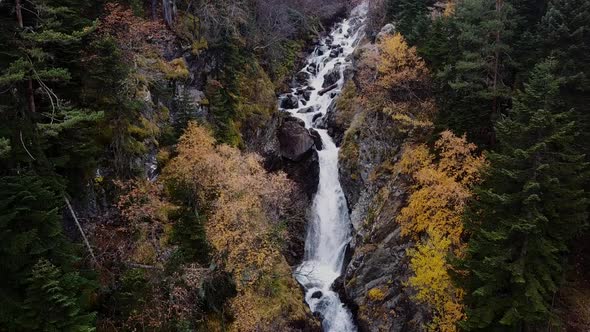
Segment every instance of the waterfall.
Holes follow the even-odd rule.
[[[346,200],[339,181],[338,168],[338,148],[325,129],[317,128],[319,114],[325,116],[329,107],[344,85],[344,74],[347,67],[352,65],[350,57],[364,35],[364,22],[367,11],[367,4],[363,3],[352,11],[350,17],[337,24],[328,36],[322,39],[312,54],[308,57],[306,65],[302,71],[303,77],[308,77],[307,86],[292,88],[292,95],[301,95],[303,91],[308,91],[308,98],[300,99],[298,108],[287,110],[294,116],[303,120],[308,128],[315,128],[320,135],[323,143],[322,149],[318,151],[320,171],[318,188],[313,201],[311,218],[308,224],[304,260],[294,273],[296,279],[306,290],[305,299],[313,313],[322,317],[323,331],[345,332],[357,330],[350,311],[342,303],[337,293],[331,290],[332,284],[342,273],[345,252],[351,237],[351,227]],[[325,76],[330,73],[339,78],[333,90],[320,95],[320,91],[326,87]],[[334,71],[339,71],[339,76],[335,75]],[[298,113],[305,108],[305,113]]]

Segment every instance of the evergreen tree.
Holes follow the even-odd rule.
[[[57,267],[45,259],[40,259],[33,267],[30,276],[27,280],[27,297],[23,307],[24,311],[23,316],[17,318],[16,322],[21,328],[31,331],[41,331],[88,332],[95,331],[94,325],[95,313],[88,313],[84,311],[84,297],[79,294],[79,289],[89,286],[87,280],[83,278],[76,272],[64,273]]]
[[[216,139],[221,142],[229,144],[233,146],[239,146],[243,144],[241,135],[238,124],[241,119],[238,113],[238,73],[242,70],[245,60],[239,46],[240,41],[234,38],[229,34],[225,39],[215,50],[222,59],[223,67],[217,69],[216,75],[219,79],[209,81],[205,92],[208,98],[212,123],[214,127]]]
[[[494,142],[493,124],[500,114],[508,105],[510,94],[509,86],[507,86],[510,49],[509,43],[513,33],[511,25],[513,10],[511,4],[502,0],[466,0],[458,3],[454,20],[459,35],[457,36],[459,57],[456,62],[448,63],[445,69],[438,75],[439,82],[444,82],[444,93],[438,97],[441,108],[439,123],[457,133],[467,133],[470,139],[476,142],[480,146],[484,146]]]
[[[540,25],[540,38],[544,43],[544,48],[560,62],[559,75],[565,79],[565,83],[562,89],[562,94],[568,106],[574,108],[579,132],[581,133],[581,139],[575,142],[584,152],[590,158],[590,144],[586,144],[590,139],[590,12],[590,2],[583,0],[552,0],[549,4],[547,11]]]
[[[458,61],[459,51],[458,38],[459,32],[453,18],[444,16],[434,20],[430,28],[418,46],[418,50],[420,55],[428,64],[432,72],[440,72],[448,64],[456,63]]]
[[[100,119],[102,113],[76,107],[63,97],[68,96],[76,96],[79,91],[78,76],[80,70],[78,65],[83,39],[94,30],[92,22],[81,17],[80,11],[85,7],[84,3],[65,0],[50,0],[46,1],[19,1],[0,4],[8,15],[2,14],[0,29],[0,43],[6,47],[0,58],[0,135],[11,138],[11,158],[7,162],[7,169],[22,167],[23,162],[31,166],[51,170],[56,166],[66,175],[90,168],[96,163],[93,157],[98,148],[92,137],[95,133],[94,128],[88,123],[94,123]],[[77,76],[73,82],[72,73]]]
[[[580,91],[590,91],[590,59],[588,55],[590,51],[590,2],[583,0],[552,0],[540,25],[541,35],[545,43],[545,47],[550,50],[551,54],[560,62],[559,74],[566,78],[566,85],[568,88]]]
[[[559,81],[554,74],[557,63],[551,59],[537,65],[523,91],[516,94],[513,108],[508,117],[499,121],[496,127],[499,143],[498,151],[489,155],[491,166],[486,180],[478,191],[478,195],[466,217],[466,226],[472,236],[469,242],[466,256],[458,266],[470,272],[465,283],[468,320],[463,324],[464,329],[518,330],[546,321],[551,314],[552,299],[559,286],[563,271],[564,254],[567,250],[568,242],[584,225],[587,203],[582,181],[587,164],[583,162],[583,156],[572,149],[572,143],[577,139],[571,111],[565,111],[559,101]]]
[[[31,315],[39,318],[46,314],[54,314],[45,312],[48,308],[38,303],[55,301],[50,297],[45,298],[42,294],[30,290],[39,280],[40,266],[34,267],[42,260],[50,261],[55,265],[52,270],[61,269],[65,271],[71,271],[73,263],[77,260],[72,245],[67,241],[62,232],[60,213],[62,189],[52,178],[29,175],[0,177],[0,269],[3,273],[0,277],[0,330],[34,330],[43,328],[30,326],[27,324],[43,324],[39,322],[32,322]],[[72,297],[78,298],[84,292],[89,290],[88,281],[69,272],[60,277],[69,278],[66,284],[72,283],[73,288],[69,288],[68,293]],[[78,316],[56,317],[53,319],[64,320],[59,324],[77,324]],[[53,280],[48,276],[45,282],[59,282],[59,278]],[[78,307],[77,312],[83,317],[82,308]]]
[[[427,0],[389,0],[386,5],[387,18],[395,22],[396,30],[404,36],[410,45],[414,45],[421,39],[431,23],[430,19],[428,5],[433,4],[433,1]]]

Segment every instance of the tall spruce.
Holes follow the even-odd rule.
[[[540,32],[541,38],[544,42],[544,49],[560,61],[559,75],[565,78],[565,83],[562,89],[562,94],[566,103],[575,110],[578,128],[582,138],[575,143],[583,150],[588,158],[590,154],[590,145],[588,141],[590,137],[590,16],[590,2],[583,0],[551,0],[548,5],[547,11],[540,24]]]
[[[467,279],[463,281],[466,289],[467,320],[461,324],[467,330],[489,329],[494,330],[521,330],[542,324],[551,317],[552,299],[560,284],[569,240],[583,227],[586,217],[587,201],[583,186],[583,177],[588,165],[582,161],[584,157],[572,148],[577,137],[571,111],[561,105],[559,94],[560,81],[554,74],[557,64],[552,58],[537,65],[523,91],[516,93],[513,108],[508,117],[501,119],[496,127],[499,142],[497,151],[489,155],[491,165],[485,182],[477,192],[477,198],[466,215],[466,227],[472,235],[465,258],[458,265],[469,272]]]
[[[508,105],[510,96],[510,89],[507,83],[509,73],[511,49],[509,45],[514,32],[512,30],[513,9],[510,3],[504,0],[467,0],[458,2],[454,19],[454,23],[459,34],[457,38],[458,43],[456,51],[460,53],[456,62],[449,63],[439,74],[438,80],[445,83],[444,92],[439,98],[441,109],[439,121],[443,126],[449,128],[457,133],[467,133],[469,138],[482,146],[494,143],[493,123]]]
[[[81,294],[79,289],[89,289],[89,281],[75,272],[64,273],[61,269],[45,259],[40,259],[33,267],[30,275],[27,279],[27,297],[23,307],[24,311],[22,316],[14,319],[23,330],[36,331],[90,332],[95,331],[95,320],[96,314],[85,311],[85,301],[89,294]]]
[[[401,33],[408,42],[413,45],[421,39],[431,23],[428,6],[435,2],[431,0],[389,0],[386,5],[387,18],[395,22],[396,30]]]
[[[63,330],[56,327],[61,326],[77,325],[81,316],[87,317],[83,321],[92,317],[82,300],[83,294],[93,291],[89,280],[73,272],[73,267],[77,260],[75,248],[67,240],[62,231],[60,212],[62,189],[53,178],[30,175],[0,177],[0,269],[3,273],[0,277],[0,330],[15,331],[32,331],[36,330],[53,331]],[[49,303],[59,304],[61,300],[54,298],[49,294],[43,294],[30,289],[43,289],[39,278],[43,278],[43,283],[48,284],[45,290],[50,291],[47,287],[57,284],[68,284],[67,299],[68,315],[62,315],[58,312],[47,312]],[[41,273],[39,261],[51,262],[54,275]],[[52,319],[57,325],[51,330]]]

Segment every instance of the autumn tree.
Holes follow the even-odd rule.
[[[253,154],[247,154],[227,145],[217,145],[209,130],[192,122],[178,144],[178,156],[173,159],[165,170],[165,175],[168,180],[183,186],[192,193],[192,197],[202,210],[207,211],[208,219],[205,223],[207,237],[214,251],[214,259],[229,273],[233,275],[238,293],[230,304],[236,319],[232,328],[236,330],[251,330],[270,326],[280,321],[273,322],[272,319],[288,316],[301,318],[305,313],[301,303],[297,303],[300,294],[290,275],[290,271],[273,236],[278,226],[277,222],[284,213],[292,185],[284,174],[268,174],[262,166],[260,156]],[[269,298],[262,295],[269,291],[278,293]]]
[[[417,136],[422,135],[430,130],[436,109],[432,97],[430,86],[430,78],[429,71],[424,62],[417,54],[416,48],[408,45],[403,36],[398,33],[392,35],[386,35],[380,40],[375,48],[364,49],[358,65],[357,79],[360,89],[357,100],[362,105],[369,111],[382,112],[398,123],[401,131],[412,132]]]
[[[401,226],[402,234],[418,239],[423,238],[414,249],[410,250],[410,264],[414,275],[409,280],[409,285],[417,290],[416,299],[431,306],[435,313],[430,328],[440,331],[456,331],[455,323],[465,317],[462,301],[462,291],[453,285],[450,275],[451,268],[446,259],[448,254],[462,255],[464,247],[462,240],[464,233],[462,214],[472,193],[470,188],[480,180],[480,173],[485,165],[484,157],[478,155],[475,145],[467,142],[465,136],[457,137],[449,131],[444,131],[435,144],[436,159],[429,151],[427,146],[423,145],[408,148],[399,164],[402,172],[410,175],[415,182],[414,189],[408,200],[407,206],[403,208],[397,219]]]

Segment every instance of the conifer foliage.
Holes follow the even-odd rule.
[[[489,155],[492,165],[482,186],[477,192],[477,197],[467,215],[467,228],[473,234],[468,246],[466,257],[461,262],[460,266],[470,272],[466,281],[468,312],[468,318],[463,327],[468,330],[491,328],[500,329],[517,329],[543,322],[551,315],[552,299],[559,286],[562,277],[564,256],[569,241],[582,227],[586,218],[586,200],[582,185],[587,164],[583,160],[583,156],[572,150],[572,143],[577,138],[571,112],[560,105],[558,95],[560,82],[555,76],[556,62],[550,59],[537,65],[523,91],[518,92],[514,100],[514,107],[507,117],[499,121],[496,128],[500,144],[498,149]]]
[[[67,241],[62,232],[58,206],[61,206],[61,189],[49,179],[36,176],[0,177],[0,249],[0,270],[4,272],[0,277],[0,328],[9,330],[78,331],[90,331],[94,323],[94,315],[87,311],[88,303],[83,294],[89,295],[93,288],[87,279],[72,271],[76,258],[74,248]]]

